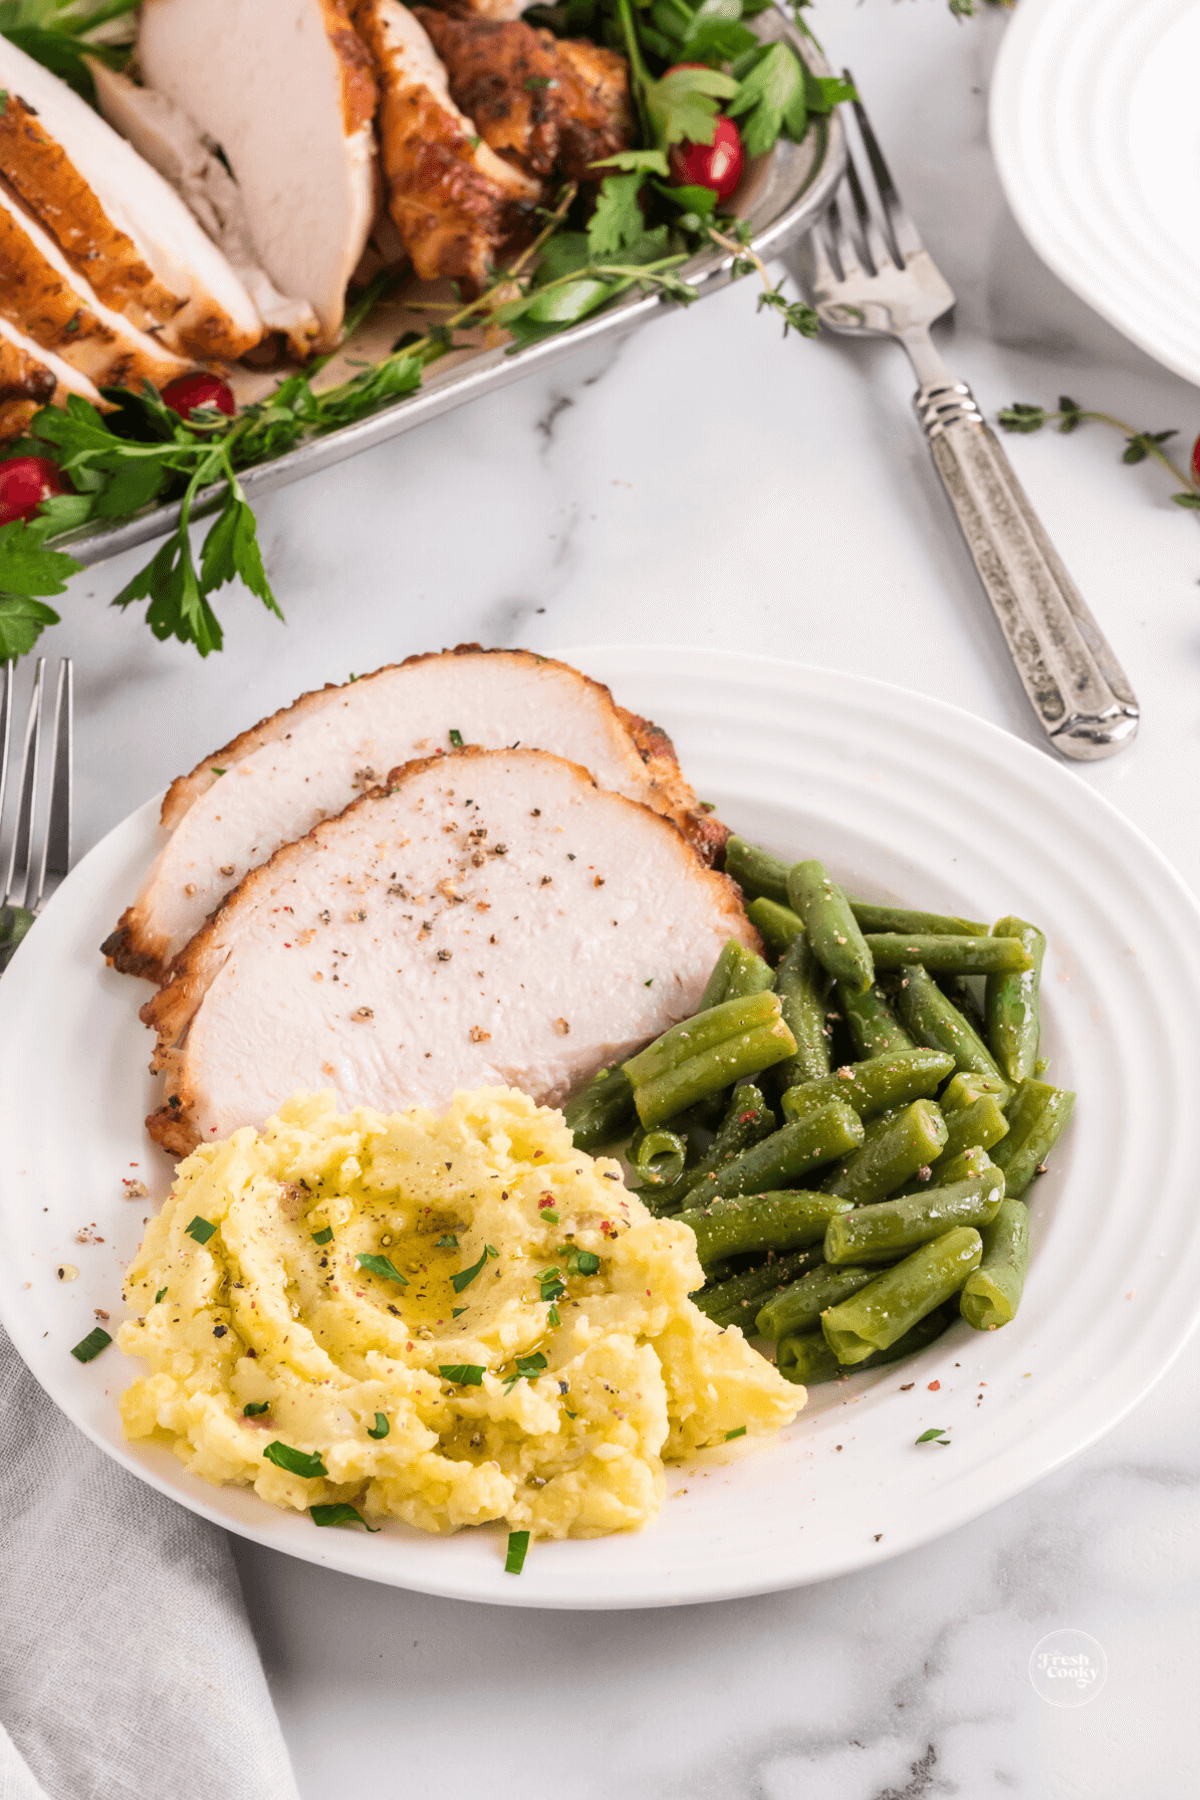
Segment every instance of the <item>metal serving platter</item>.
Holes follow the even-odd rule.
[[[662,315],[672,304],[658,296],[630,294],[604,311],[551,338],[513,353],[484,341],[485,333],[475,332],[476,344],[449,354],[431,367],[417,393],[365,419],[304,443],[292,451],[238,474],[249,501],[404,433],[449,410],[558,363],[585,346],[621,336]],[[845,139],[837,110],[826,118],[816,118],[800,144],[781,139],[770,154],[753,163],[738,198],[737,213],[752,224],[754,249],[764,262],[778,255],[804,234],[827,207],[845,168]],[[340,348],[313,386],[319,391],[343,381],[366,363],[383,359],[401,331],[425,321],[411,304],[449,298],[437,285],[412,281],[395,297],[377,306],[362,328]],[[88,567],[167,534],[178,524],[179,502],[151,507],[103,528],[89,523],[53,541]],[[677,271],[705,297],[729,284],[733,257],[713,249],[699,254]],[[768,11],[753,21],[763,41],[787,40],[817,74],[831,73],[813,44],[780,15]],[[230,379],[241,403],[266,397],[288,370],[254,371],[235,369]],[[218,509],[226,490],[216,485],[198,495],[191,516],[198,519]]]

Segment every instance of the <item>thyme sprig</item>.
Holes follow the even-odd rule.
[[[1148,459],[1155,460],[1168,471],[1179,484],[1179,489],[1170,496],[1174,503],[1186,509],[1200,510],[1200,484],[1193,461],[1191,468],[1181,466],[1163,446],[1179,434],[1175,428],[1155,432],[1140,430],[1109,413],[1083,408],[1068,396],[1061,396],[1055,412],[1027,403],[1016,403],[998,413],[998,422],[1006,431],[1027,434],[1036,432],[1047,426],[1055,426],[1061,434],[1071,434],[1083,423],[1096,422],[1115,430],[1126,439],[1121,461],[1134,466]]]

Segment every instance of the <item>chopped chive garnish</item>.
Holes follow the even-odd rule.
[[[458,1385],[481,1386],[485,1370],[483,1366],[465,1363],[446,1365],[439,1365],[439,1373],[443,1379]]]
[[[263,1457],[287,1472],[310,1479],[327,1476],[328,1472],[320,1453],[306,1453],[276,1440],[263,1450]]]
[[[920,1444],[932,1441],[939,1442],[944,1447],[949,1447],[949,1440],[943,1428],[931,1428],[919,1436],[915,1443]]]
[[[201,1245],[207,1243],[216,1230],[216,1225],[198,1215],[190,1222],[185,1232]]]
[[[548,1311],[547,1318],[547,1323],[553,1327],[559,1327],[561,1324],[561,1319],[555,1304],[551,1304]]]
[[[562,1280],[560,1271],[556,1266],[539,1272],[537,1278],[540,1290],[539,1297],[543,1302],[553,1302],[564,1295],[567,1290]]]
[[[461,733],[456,727],[449,730],[449,741],[454,748],[461,748],[465,744]]]
[[[504,1389],[505,1393],[510,1392],[517,1382],[523,1379],[534,1381],[547,1366],[547,1360],[541,1352],[535,1352],[527,1356],[516,1358],[516,1373],[506,1380]]]
[[[744,1424],[743,1426],[725,1432],[725,1441],[727,1442],[745,1436],[748,1428]]]
[[[313,1242],[318,1245],[325,1245],[331,1242],[333,1238],[333,1230],[331,1226],[326,1226],[323,1230],[313,1233],[312,1236]]]
[[[456,1318],[466,1312],[469,1308],[465,1307],[457,1307],[452,1309],[452,1318]]]
[[[243,1409],[243,1417],[257,1417],[269,1411],[270,1402],[252,1402],[245,1405]]]
[[[374,1428],[368,1428],[368,1436],[376,1440],[381,1440],[389,1435],[390,1425],[386,1415],[377,1411],[375,1415],[375,1423]]]
[[[309,1510],[314,1524],[320,1527],[329,1527],[358,1524],[362,1525],[370,1532],[377,1532],[382,1528],[370,1526],[356,1508],[348,1503],[313,1504]]]
[[[168,1293],[168,1287],[163,1287],[156,1292],[155,1299],[155,1304],[159,1304]]]
[[[499,1253],[492,1245],[485,1245],[484,1250],[477,1262],[469,1268],[451,1277],[452,1285],[456,1293],[461,1293],[482,1271],[489,1257],[498,1257]]]
[[[526,1530],[509,1533],[505,1565],[505,1572],[518,1575],[522,1572],[528,1549],[530,1533]]]
[[[227,770],[223,767],[211,766],[211,772],[217,776],[222,776]]]
[[[585,1276],[595,1275],[600,1267],[600,1258],[596,1253],[585,1250],[579,1249],[571,1252],[570,1265],[574,1271]]]
[[[575,1412],[574,1412],[569,1409],[564,1407],[564,1412],[568,1418],[573,1420],[579,1415]]]
[[[540,1215],[542,1222],[554,1225],[557,1225],[560,1221],[560,1215],[555,1211],[547,1210]]]
[[[83,1339],[71,1349],[71,1354],[82,1363],[90,1362],[104,1350],[112,1341],[111,1335],[97,1326]]]
[[[447,1247],[454,1248],[458,1248],[458,1241],[456,1235],[452,1234],[447,1234],[438,1239],[435,1247],[440,1248]]]
[[[408,1286],[407,1278],[397,1270],[389,1258],[373,1254],[359,1253],[356,1258],[357,1263],[372,1273],[403,1286]]]

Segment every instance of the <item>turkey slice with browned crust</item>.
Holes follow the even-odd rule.
[[[523,651],[487,651],[464,645],[458,651],[416,657],[351,682],[308,694],[214,753],[167,792],[161,822],[171,833],[136,900],[103,947],[121,971],[157,980],[228,890],[281,846],[337,813],[399,763],[452,748],[453,737],[488,748],[519,744],[550,750],[586,766],[600,784],[670,815],[704,849],[723,840],[723,830],[700,811],[664,733],[615,705],[608,689],[561,663]]]
[[[458,1088],[515,1085],[541,1103],[559,1104],[598,1069],[695,1012],[717,956],[729,937],[759,947],[733,882],[708,868],[671,822],[640,804],[599,788],[586,769],[540,750],[466,750],[414,762],[248,876],[177,960],[171,980],[141,1011],[159,1036],[156,1066],[166,1071],[165,1103],[147,1122],[154,1138],[179,1155],[247,1124],[259,1126],[295,1091],[333,1088],[343,1108],[366,1104],[386,1112],[418,1104],[443,1109]]]

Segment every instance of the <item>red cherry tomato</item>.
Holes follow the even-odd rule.
[[[177,378],[161,390],[161,398],[165,405],[187,420],[194,409],[204,406],[215,407],[228,417],[236,413],[236,402],[232,391],[227,383],[213,374],[197,373]]]
[[[72,492],[57,464],[47,458],[21,455],[0,464],[0,525],[34,519],[40,505],[51,497]]]
[[[1197,437],[1191,454],[1191,469],[1194,480],[1200,484],[1200,437]]]
[[[674,186],[701,186],[714,191],[719,202],[728,200],[736,190],[742,176],[744,159],[739,130],[733,121],[721,115],[716,118],[713,141],[709,146],[686,141],[672,146],[669,153],[670,180]]]

